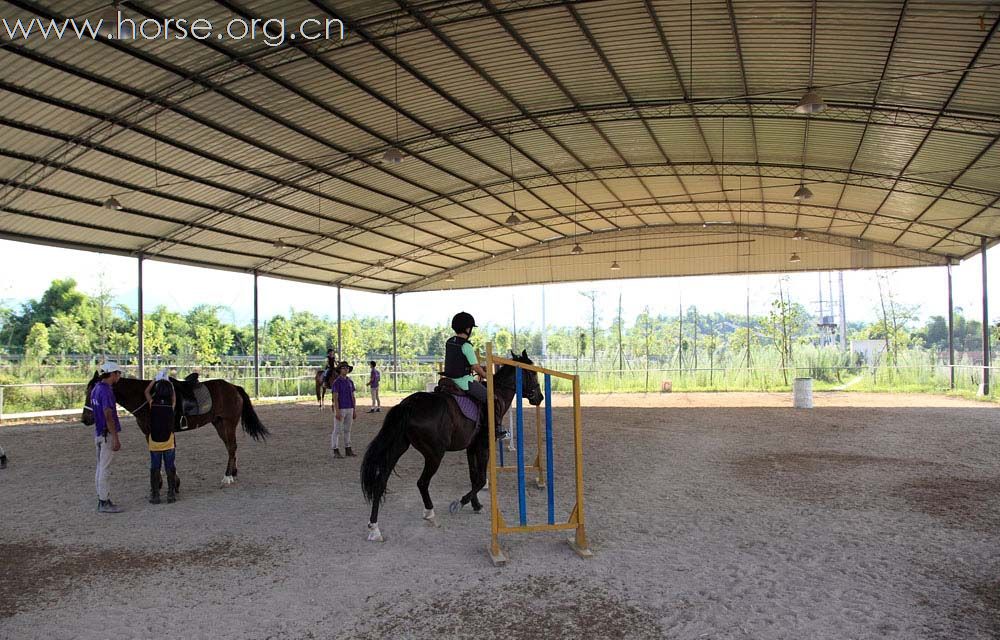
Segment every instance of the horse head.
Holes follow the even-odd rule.
[[[91,394],[95,384],[100,380],[100,371],[95,371],[94,375],[87,385],[85,394],[83,410],[81,421],[85,426],[92,426],[95,421],[93,412],[91,407],[89,406]]]
[[[523,381],[522,396],[533,406],[539,406],[544,400],[544,395],[541,390],[538,380],[537,372],[532,370],[522,369],[522,383]],[[520,355],[511,350],[512,360],[525,364],[531,365],[535,364],[523,349]]]

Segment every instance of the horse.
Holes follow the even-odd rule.
[[[446,451],[466,451],[472,490],[452,503],[449,509],[453,514],[470,502],[476,514],[483,508],[476,495],[486,484],[489,439],[493,434],[493,425],[479,426],[464,416],[452,394],[419,392],[408,396],[386,414],[382,427],[366,449],[361,466],[361,480],[363,495],[372,506],[368,528],[370,541],[384,541],[376,520],[389,477],[399,459],[411,445],[424,456],[424,469],[416,483],[425,506],[423,519],[435,525],[434,507],[429,492],[430,481],[438,469]],[[511,405],[516,391],[515,366],[503,365],[494,376],[494,398],[499,406],[495,420],[500,421]],[[536,372],[523,369],[522,396],[535,406],[540,405],[544,398],[539,386]],[[523,350],[519,357],[512,352],[513,359],[524,364],[534,364]]]
[[[236,430],[242,418],[243,430],[255,440],[265,440],[269,432],[259,419],[245,390],[224,380],[208,380],[203,383],[211,395],[212,408],[209,413],[199,416],[189,416],[186,425],[188,430],[212,423],[228,450],[228,461],[222,483],[223,488],[236,482],[238,471],[236,453],[237,449]],[[144,393],[150,381],[131,378],[122,378],[113,386],[116,402],[132,414],[144,435],[149,436],[149,408]],[[99,372],[95,372],[94,376],[87,385],[86,400],[81,421],[88,426],[95,424],[89,401],[94,386],[100,380]],[[179,382],[171,380],[176,387]]]
[[[324,400],[327,387],[324,383],[324,377],[325,369],[318,369],[315,374],[315,390],[317,399],[319,403],[319,407],[323,409]]]

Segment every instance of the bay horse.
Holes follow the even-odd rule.
[[[324,377],[325,369],[318,369],[315,374],[315,393],[321,409],[323,408],[325,395],[327,387],[324,383]]]
[[[383,541],[377,521],[380,504],[383,500],[389,476],[400,458],[411,445],[424,456],[424,469],[416,483],[425,506],[423,518],[433,524],[435,516],[429,489],[430,481],[438,469],[446,451],[466,450],[472,490],[453,503],[450,509],[453,513],[470,502],[477,513],[483,508],[476,495],[486,485],[489,454],[489,439],[493,434],[493,425],[481,427],[464,416],[451,394],[419,392],[408,396],[388,412],[380,430],[366,449],[361,466],[362,493],[371,504],[368,541]],[[494,393],[499,409],[495,417],[500,422],[511,406],[516,392],[515,366],[503,365],[494,375]],[[522,370],[522,396],[536,407],[544,400],[535,371]],[[512,352],[512,359],[525,364],[533,364],[526,351],[519,356]]]
[[[220,379],[212,379],[203,383],[211,395],[212,408],[209,413],[199,416],[187,416],[187,431],[212,422],[228,451],[228,461],[222,483],[223,488],[236,482],[238,471],[236,453],[237,449],[236,432],[242,418],[243,430],[255,440],[265,440],[269,432],[259,419],[245,390],[241,387]],[[150,381],[132,378],[122,378],[113,387],[116,402],[134,416],[140,429],[145,436],[149,436],[149,409],[144,393]],[[95,372],[94,376],[87,385],[85,404],[81,421],[89,426],[94,424],[93,413],[89,405],[93,387],[100,380],[99,372]]]

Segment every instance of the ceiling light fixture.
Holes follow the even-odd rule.
[[[805,94],[794,109],[796,113],[807,114],[821,113],[827,109],[827,105],[819,95],[814,90],[810,89]]]
[[[615,259],[612,264],[610,268],[613,271],[617,271],[621,269],[621,268],[617,261]]]
[[[280,238],[278,238],[272,243],[274,248],[284,248],[288,246],[284,240]]]
[[[505,221],[505,225],[514,226],[521,224],[522,220],[514,213],[511,213]]]
[[[445,282],[454,282],[455,280],[454,276],[452,274],[448,274],[446,278],[445,277]]]
[[[382,157],[383,162],[389,164],[398,164],[402,162],[403,156],[400,150],[394,147],[391,147],[386,150]]]
[[[811,190],[803,184],[796,190],[792,197],[797,200],[808,200],[812,198],[813,194]]]
[[[113,196],[112,196],[104,201],[103,206],[105,208],[111,210],[119,211],[123,209],[123,207],[119,200]]]
[[[394,61],[394,98],[393,102],[395,135],[394,140],[396,145],[386,150],[382,157],[383,162],[390,164],[398,164],[402,162],[403,156],[401,150],[397,147],[399,143],[399,124],[398,77],[399,63]],[[394,30],[396,33],[394,37],[394,57],[398,58],[398,25],[394,25]]]
[[[582,247],[581,247],[579,243],[576,243],[571,250],[571,253],[575,255],[579,255],[583,253],[584,253],[584,251]]]
[[[803,240],[807,239],[807,237],[800,229],[796,229],[795,232],[792,237],[793,240]]]
[[[790,263],[797,263],[801,261],[801,259],[798,254],[793,252],[790,257],[788,261]]]

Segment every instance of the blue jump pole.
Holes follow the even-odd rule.
[[[552,432],[553,418],[551,399],[551,376],[546,373],[544,377],[545,413],[546,465],[547,479],[548,515],[548,524],[555,524],[554,505],[554,491],[553,436]]]
[[[518,495],[520,526],[527,526],[525,475],[523,431],[523,410],[522,387],[522,370],[519,366],[515,371],[516,385],[516,423],[517,457]]]

